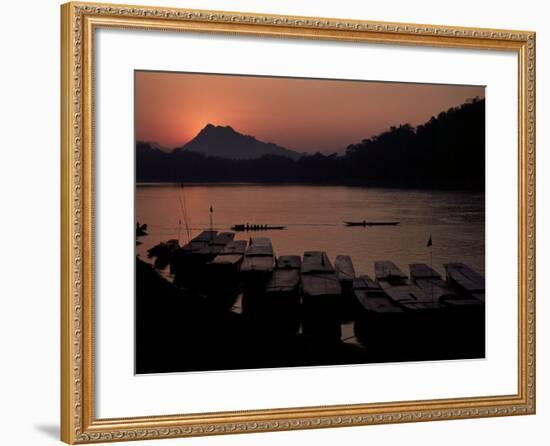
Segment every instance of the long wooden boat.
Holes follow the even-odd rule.
[[[304,253],[301,269],[303,315],[302,325],[303,333],[308,335],[336,340],[341,339],[341,322],[339,312],[342,289],[333,267],[326,253],[321,251],[308,251]]]
[[[203,261],[207,262],[213,259],[217,255],[222,252],[224,248],[229,242],[233,241],[235,234],[234,232],[220,232],[213,236],[211,240],[205,245],[196,252],[196,254],[204,257]]]
[[[241,303],[242,312],[251,327],[256,331],[262,331],[262,327],[258,325],[259,318],[257,315],[262,312],[262,307],[265,294],[265,287],[275,268],[275,261],[273,247],[269,238],[261,237],[252,237],[246,250],[243,261],[240,268],[240,273],[243,295]]]
[[[426,264],[418,263],[409,265],[411,281],[419,287],[433,300],[437,301],[441,306],[448,307],[464,307],[470,305],[478,306],[483,304],[481,301],[466,295],[459,294],[456,289],[451,286],[448,281],[443,280],[442,276],[436,271]]]
[[[453,286],[461,292],[480,301],[485,302],[485,278],[463,263],[448,263],[444,265],[446,271],[447,281]]]
[[[343,321],[350,321],[353,319],[356,308],[356,303],[353,291],[353,284],[356,277],[355,269],[351,257],[347,255],[337,255],[335,261],[335,272],[342,288],[342,295],[340,313],[341,311],[341,317]]]
[[[213,240],[216,235],[217,235],[218,231],[210,229],[206,229],[208,230],[204,230],[198,235],[191,240],[190,243],[197,242],[205,242],[207,243]]]
[[[390,299],[401,307],[405,313],[402,326],[399,331],[402,335],[400,353],[404,359],[409,360],[437,359],[448,353],[448,343],[445,337],[445,320],[440,303],[430,294],[411,281],[399,268],[389,261],[375,262],[375,269],[377,277],[377,282]]]
[[[484,302],[463,291],[449,280],[445,281],[440,274],[427,265],[423,264],[411,264],[410,269],[411,279],[428,295],[436,299],[441,309],[439,329],[441,337],[446,342],[441,351],[449,357],[458,358],[476,358],[483,357],[485,353],[485,307]],[[466,265],[461,264],[460,270],[464,271]],[[449,269],[454,272],[453,266]],[[479,286],[478,282],[475,287]]]
[[[234,304],[240,291],[240,281],[239,276],[240,266],[243,260],[247,244],[246,240],[232,240],[224,246],[222,250],[214,259],[207,263],[207,274],[205,278],[206,287],[208,295],[213,298],[216,302],[227,308]]]
[[[199,278],[198,274],[208,260],[212,257],[209,253],[208,246],[215,238],[218,232],[214,230],[204,230],[185,245],[173,252],[170,267],[171,272],[174,276],[174,280],[177,285],[194,285],[199,282]]]
[[[243,257],[245,253],[247,245],[247,240],[231,240],[226,244],[218,255],[214,259],[210,264],[218,264],[216,263],[224,264],[228,263],[228,259],[234,256],[238,256]]]
[[[301,260],[300,256],[294,255],[280,256],[277,260],[275,269],[273,273],[267,281],[264,295],[259,301],[256,307],[256,314],[254,318],[256,325],[263,333],[267,333],[270,337],[279,336],[289,336],[294,335],[298,332],[300,324],[300,276]]]
[[[238,224],[232,226],[231,229],[238,232],[249,231],[254,231],[275,230],[281,230],[286,229],[286,226],[282,226],[263,224]]]
[[[353,287],[353,282],[356,276],[355,269],[352,261],[350,255],[337,255],[335,262],[335,271],[339,281],[342,283],[348,283]]]
[[[207,264],[213,260],[235,236],[235,232],[221,232],[213,234],[211,233],[201,234],[199,239],[194,239],[190,244],[188,252],[184,246],[183,259],[184,271],[189,277],[189,281],[197,285],[196,288],[203,291],[209,289],[211,284],[208,275],[208,269]]]
[[[248,248],[246,249],[243,262],[241,266],[241,272],[246,274],[249,273],[271,273],[275,268],[274,252],[270,238],[260,237],[251,237]]]
[[[391,299],[384,291],[379,284],[374,281],[367,275],[363,275],[354,280],[354,294],[358,308],[354,325],[354,331],[357,338],[372,354],[377,359],[397,359],[407,343],[403,343],[404,331],[407,316],[404,308]]]
[[[457,297],[457,296],[443,279],[441,275],[427,264],[419,263],[409,265],[411,279],[413,283],[423,290],[428,297],[435,301],[440,302],[441,299]]]
[[[281,256],[277,259],[275,271],[268,281],[266,287],[266,293],[277,294],[282,293],[297,292],[300,284],[300,276],[301,260],[300,256],[294,255],[289,255],[287,256]]]
[[[426,264],[409,264],[411,280],[425,292],[429,296],[438,301],[440,305],[448,307],[454,307],[477,306],[483,305],[483,302],[475,298],[458,293],[447,281],[443,280],[441,275]]]
[[[418,310],[432,310],[440,307],[433,297],[427,294],[419,287],[415,284],[411,282],[408,278],[396,265],[389,261],[376,261],[375,266],[376,278],[380,286],[389,297],[404,308],[411,311]]]
[[[399,224],[399,222],[391,221],[383,221],[379,222],[373,221],[367,221],[362,221],[356,222],[344,221],[345,225],[350,226],[395,226]]]
[[[233,240],[225,245],[220,253],[218,253],[214,259],[207,264],[215,271],[225,271],[233,273],[238,273],[241,262],[242,262],[247,245],[247,241],[243,240]]]
[[[217,234],[217,231],[213,230],[204,230],[198,235],[192,239],[179,250],[178,256],[184,256],[194,254],[198,252],[209,244],[214,238]]]
[[[354,293],[363,310],[370,314],[403,313],[403,308],[389,297],[378,283],[374,281],[367,275],[362,275],[354,280]]]
[[[375,279],[378,281],[385,280],[383,281],[398,280],[402,280],[408,278],[393,262],[389,261],[375,261]]]

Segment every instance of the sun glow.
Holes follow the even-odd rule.
[[[341,152],[349,145],[404,123],[417,125],[426,121],[441,111],[460,104],[475,96],[484,97],[484,88],[472,86],[409,84],[330,80],[196,74],[138,71],[136,75],[136,139],[144,141],[153,141],[170,148],[178,147],[188,142],[209,123],[222,126],[229,125],[241,133],[251,135],[262,141],[275,143],[300,152]]]

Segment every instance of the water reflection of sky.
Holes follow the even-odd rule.
[[[140,186],[136,187],[136,218],[141,223],[147,223],[149,235],[140,240],[144,243],[137,248],[139,256],[146,257],[146,250],[158,242],[173,238],[179,239],[182,244],[187,241],[187,227],[192,238],[209,225],[209,207],[213,207],[214,228],[228,231],[231,225],[245,223],[285,225],[287,230],[252,233],[238,233],[236,238],[246,239],[253,234],[271,237],[277,255],[300,254],[307,250],[325,250],[333,261],[337,254],[347,254],[351,256],[357,272],[373,274],[373,261],[378,260],[393,260],[404,272],[408,273],[408,264],[419,262],[429,263],[429,251],[425,244],[431,234],[433,242],[433,266],[443,273],[443,263],[460,261],[468,264],[480,273],[484,273],[485,243],[484,193],[382,189],[335,186],[271,186],[247,185],[197,185],[182,187],[172,185]],[[343,221],[400,221],[399,226],[363,227],[345,227]]]

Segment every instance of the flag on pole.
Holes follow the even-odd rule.
[[[426,246],[429,247],[433,246],[432,245],[432,239],[430,234],[430,236]]]
[[[213,211],[213,208],[211,204],[210,209],[210,213],[214,212]]]

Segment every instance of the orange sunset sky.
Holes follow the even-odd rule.
[[[245,76],[135,71],[135,122],[136,140],[156,142],[169,148],[181,146],[194,137],[206,124],[229,125],[239,132],[301,152],[330,152],[343,151],[347,146],[386,130],[391,126],[406,123],[418,125],[452,106],[458,105],[475,96],[484,97],[484,87],[468,86],[349,81]]]

